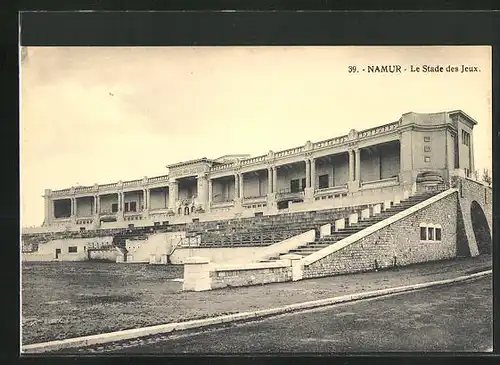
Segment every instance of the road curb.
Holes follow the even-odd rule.
[[[455,278],[377,290],[312,301],[305,302],[251,312],[244,312],[233,314],[202,319],[151,326],[80,337],[34,344],[22,346],[21,353],[29,354],[56,351],[64,349],[82,347],[132,339],[154,335],[170,333],[170,332],[210,326],[220,324],[259,318],[301,310],[317,308],[342,303],[406,292],[432,287],[445,285],[468,280],[492,274],[492,269],[468,275],[459,276]]]

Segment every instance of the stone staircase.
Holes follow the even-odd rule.
[[[128,251],[126,248],[126,243],[127,239],[132,239],[143,240],[147,239],[147,235],[145,234],[139,234],[130,230],[127,230],[126,232],[113,236],[113,245],[123,256],[123,262],[127,262]]]
[[[388,218],[413,206],[428,199],[440,192],[430,192],[413,196],[401,201],[397,204],[392,205],[392,202],[390,208],[368,218],[360,220],[356,223],[349,225],[347,217],[346,219],[345,228],[336,231],[332,223],[332,230],[331,234],[317,239],[313,242],[303,246],[300,246],[296,249],[281,253],[277,256],[261,261],[271,261],[278,260],[281,255],[290,254],[300,255],[305,257],[318,251],[362,230]]]

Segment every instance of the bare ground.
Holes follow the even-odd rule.
[[[172,280],[183,276],[183,267],[140,264],[121,264],[90,262],[22,263],[22,326],[23,344],[28,344],[173,322],[177,322],[245,311],[262,309],[359,292],[450,278],[491,268],[491,256],[481,256],[476,258],[460,259],[416,265],[392,270],[305,280],[301,281],[217,290],[206,292],[182,292],[182,282]]]

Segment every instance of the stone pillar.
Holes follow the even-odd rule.
[[[188,257],[183,261],[184,267],[184,272],[183,291],[200,291],[211,290],[210,271],[210,263],[209,259],[201,257]]]
[[[120,198],[119,211],[122,212],[124,211],[124,194],[123,192],[119,192]]]
[[[213,198],[213,192],[212,179],[208,178],[208,202],[207,207],[210,209]]]
[[[244,181],[244,177],[243,173],[239,173],[238,175],[239,185],[239,198],[243,200],[244,196],[244,187],[243,189]]]
[[[354,180],[356,181],[360,181],[361,166],[360,159],[360,149],[356,149],[354,152],[355,156],[355,176]]]
[[[198,203],[205,209],[207,205],[208,201],[207,180],[206,176],[203,172],[203,174],[199,174],[197,177],[198,197]]]
[[[93,208],[92,212],[93,214],[97,214],[97,195],[94,195],[93,198]]]
[[[292,275],[291,276],[292,281],[297,281],[302,279],[303,277],[303,269],[301,264],[301,260],[304,258],[300,255],[294,254],[288,254],[280,256],[280,260],[286,261],[287,265],[291,266]]]
[[[96,196],[96,213],[99,214],[100,214],[100,196],[98,193]]]
[[[76,203],[76,199],[77,198],[73,197],[71,199],[71,215],[72,217],[76,216],[76,209],[77,211]]]
[[[239,198],[239,189],[238,178],[238,174],[234,174],[234,189],[235,193],[234,194],[234,198],[235,200]]]
[[[272,186],[273,188],[272,181],[272,168],[270,167],[267,168],[268,174],[268,189],[267,193],[270,194],[272,193]]]
[[[349,155],[349,181],[353,181],[355,180],[354,167],[354,153],[353,149],[348,151]]]
[[[310,160],[306,159],[305,161],[306,167],[306,188],[310,188],[311,186],[311,182],[310,165]]]
[[[176,204],[178,196],[178,184],[177,180],[173,179],[169,181],[169,209],[173,210],[175,213]]]
[[[275,166],[273,166],[273,172],[272,187],[272,191],[273,193],[277,193],[277,179],[278,181],[277,174],[277,167]]]
[[[45,214],[44,223],[47,224],[52,221],[51,207],[52,201],[49,195],[50,195],[50,189],[46,189],[45,192],[44,196],[45,208]]]
[[[311,187],[313,190],[313,192],[316,188],[316,171],[315,158],[311,158],[310,162],[311,166],[310,168],[311,172]]]
[[[360,186],[359,180],[356,180],[358,166],[355,165],[356,159],[356,154],[353,149],[348,151],[349,155],[349,177],[348,186],[349,192],[354,193],[358,191],[359,189],[359,184]]]
[[[143,206],[142,210],[145,211],[149,210],[148,209],[147,196],[147,190],[145,189],[143,189]]]

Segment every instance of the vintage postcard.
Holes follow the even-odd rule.
[[[20,47],[21,226],[22,354],[212,354],[418,352],[493,352],[492,277],[492,51],[490,46],[272,46],[176,47]]]

